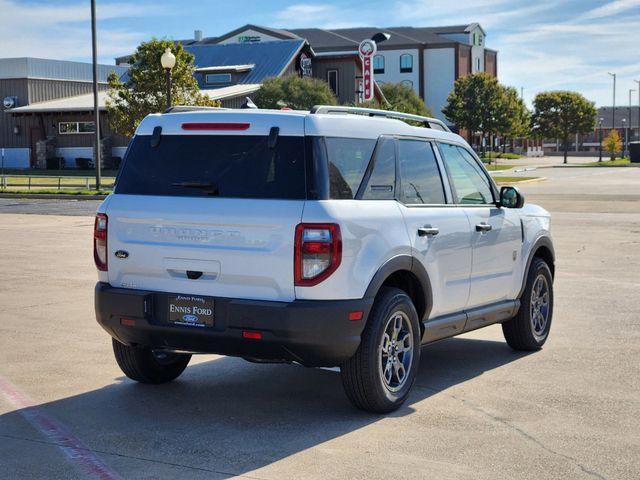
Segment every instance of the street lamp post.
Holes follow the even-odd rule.
[[[640,141],[640,80],[634,80],[634,82],[638,84],[638,138]]]
[[[174,67],[176,62],[176,56],[172,53],[170,48],[167,48],[161,57],[161,66],[165,69],[166,75],[166,101],[167,99],[166,108],[170,109],[172,104],[171,97],[172,82],[171,73],[172,68]]]
[[[612,128],[615,129],[615,122],[616,94],[616,73],[614,73],[608,72],[609,75],[613,77],[613,102],[612,123]]]
[[[623,150],[622,155],[623,159],[626,155],[627,143],[627,137],[628,131],[626,123],[626,118],[622,118],[622,126],[624,133]]]
[[[603,132],[603,119],[604,121],[603,117],[599,118],[599,162],[602,162],[602,152]]]
[[[100,134],[99,104],[98,97],[97,72],[97,59],[96,18],[96,7],[95,0],[91,0],[91,19],[92,41],[92,82],[93,94],[94,116],[94,141],[95,151],[94,155],[95,159],[96,177],[96,190],[100,192],[101,186],[101,157]]]
[[[631,137],[633,136],[633,131],[632,110],[632,93],[635,92],[635,89],[629,89],[629,98],[628,115],[629,123],[627,127],[630,131]],[[629,149],[629,135],[627,132],[627,137],[626,139],[627,145],[626,147],[628,151]]]

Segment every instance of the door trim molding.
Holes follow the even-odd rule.
[[[520,307],[520,301],[517,299],[498,302],[485,306],[475,308],[456,313],[445,315],[424,321],[424,332],[421,343],[424,344],[451,337],[487,326],[492,324],[504,322],[512,318],[518,311]]]

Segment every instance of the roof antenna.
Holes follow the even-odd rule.
[[[259,109],[249,97],[246,97],[245,101],[241,106],[240,108],[243,109]]]

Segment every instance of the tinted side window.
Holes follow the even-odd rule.
[[[401,196],[404,203],[409,204],[445,204],[444,188],[431,143],[417,140],[400,140],[398,144],[399,166],[402,189]]]
[[[395,143],[393,139],[383,138],[376,149],[373,161],[374,163],[372,171],[363,194],[362,198],[366,200],[371,199],[375,200],[388,199],[395,199],[395,182],[396,178],[395,169]]]
[[[326,149],[328,160],[328,167],[330,187],[330,198],[335,199],[353,199],[359,187],[372,155],[376,141],[371,139],[333,138],[325,138]]]
[[[450,176],[455,202],[461,204],[488,204],[493,203],[493,196],[489,181],[484,172],[473,157],[467,151],[460,147],[454,145],[442,143],[440,147],[443,155],[443,159]]]

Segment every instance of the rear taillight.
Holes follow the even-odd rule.
[[[321,224],[306,223],[297,225],[295,236],[294,266],[295,286],[312,286],[321,282],[331,275],[340,265],[342,253],[342,245],[340,227],[336,224]]]
[[[102,271],[107,271],[108,268],[107,263],[107,242],[108,220],[108,216],[99,212],[96,216],[94,226],[94,238],[93,242],[94,248],[94,261],[97,268]]]

